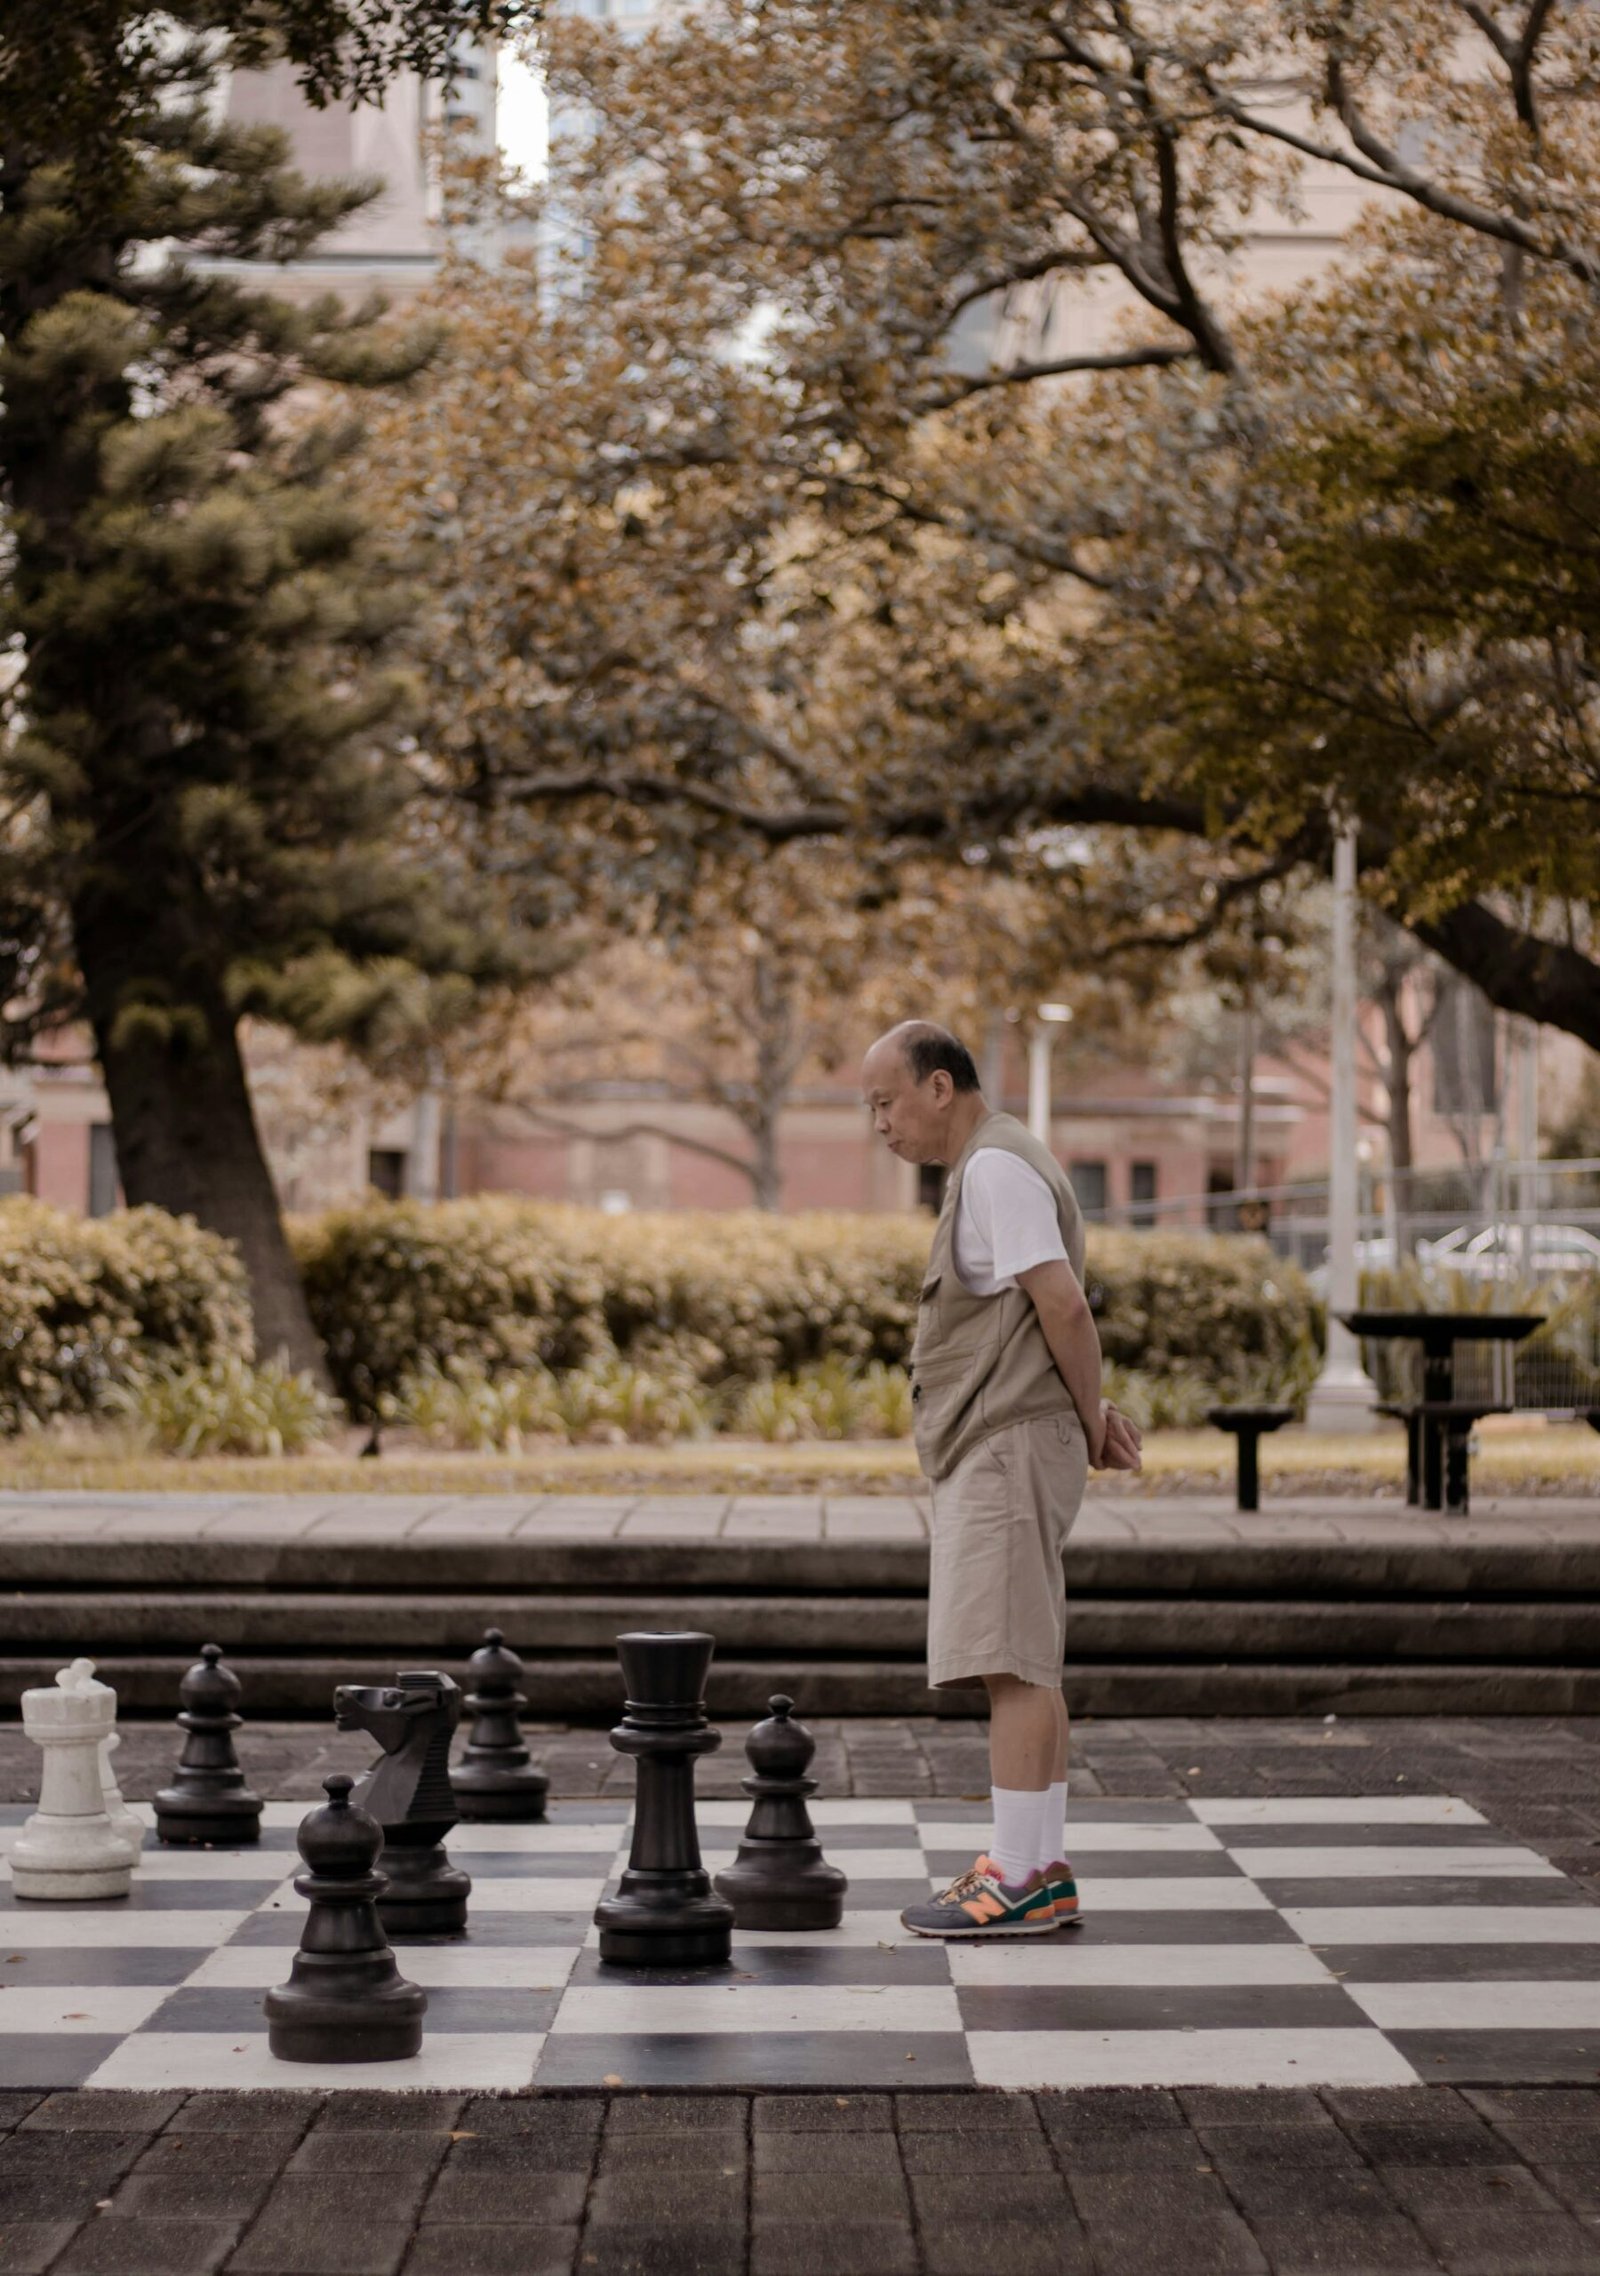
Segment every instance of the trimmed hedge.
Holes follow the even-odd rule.
[[[99,1219],[82,1219],[23,1197],[0,1201],[0,1431],[12,1433],[60,1415],[88,1415],[106,1407],[108,1392],[143,1380],[152,1369],[213,1364],[251,1351],[246,1275],[231,1242],[154,1208],[137,1208]]]
[[[1086,1277],[1106,1363],[1152,1381],[1157,1401],[1173,1410],[1150,1417],[1157,1420],[1201,1419],[1206,1404],[1269,1399],[1302,1403],[1317,1373],[1319,1310],[1305,1275],[1291,1261],[1275,1256],[1266,1240],[1248,1236],[1095,1230],[1090,1232]]]
[[[393,1414],[420,1378],[459,1367],[491,1381],[537,1367],[598,1381],[611,1362],[714,1395],[715,1411],[730,1411],[748,1386],[804,1377],[829,1361],[854,1370],[902,1367],[908,1357],[931,1227],[924,1216],[691,1214],[621,1216],[500,1199],[431,1204],[370,1202],[296,1223],[290,1231],[338,1393],[362,1420]],[[157,1374],[215,1368],[251,1350],[244,1272],[230,1243],[148,1207],[89,1221],[15,1198],[0,1204],[0,1433],[118,1405],[113,1393]],[[1088,1277],[1108,1363],[1148,1387],[1152,1421],[1215,1398],[1299,1395],[1314,1372],[1313,1302],[1303,1277],[1259,1242],[1222,1237],[1095,1232]]]
[[[615,1357],[720,1391],[797,1373],[831,1358],[899,1367],[908,1357],[930,1232],[927,1218],[814,1213],[786,1218],[754,1213],[605,1216],[595,1212],[497,1199],[430,1204],[370,1202],[295,1225],[293,1239],[337,1387],[355,1415],[374,1417],[417,1375],[461,1361],[492,1377],[540,1363],[558,1372]],[[1218,1237],[1097,1232],[1091,1239],[1089,1281],[1107,1357],[1116,1366],[1186,1387],[1186,1397],[1300,1396],[1315,1370],[1313,1302],[1304,1277],[1257,1241]]]

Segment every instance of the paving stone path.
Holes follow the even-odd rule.
[[[427,1543],[508,1540],[774,1543],[923,1541],[927,1532],[927,1501],[922,1494],[837,1495],[527,1494],[139,1494],[51,1489],[0,1493],[0,1542],[175,1540],[271,1542]],[[1364,1495],[1286,1494],[1274,1501],[1269,1484],[1266,1508],[1238,1513],[1229,1494],[1089,1494],[1073,1533],[1074,1543],[1133,1540],[1161,1544],[1344,1542],[1369,1546],[1576,1543],[1600,1539],[1600,1502],[1593,1494],[1477,1495],[1469,1518],[1408,1509],[1387,1484]]]
[[[1436,2276],[1589,2276],[1600,2269],[1600,2091],[1110,2089],[1053,2095],[530,2096],[103,2093],[0,2097],[0,2267],[13,2276],[175,2276],[216,2270],[250,2276],[893,2276]]]

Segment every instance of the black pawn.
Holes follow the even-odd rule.
[[[716,1877],[714,1886],[734,1907],[736,1926],[752,1930],[825,1930],[839,1926],[848,1882],[844,1873],[824,1861],[806,1802],[817,1782],[806,1775],[816,1744],[806,1727],[791,1719],[793,1700],[778,1694],[769,1700],[770,1718],[755,1724],[745,1743],[753,1774],[741,1780],[744,1790],[754,1798],[754,1806],[734,1864]]]
[[[383,1842],[383,1829],[366,1812],[349,1804],[353,1778],[336,1773],[323,1781],[329,1802],[305,1815],[298,1832],[298,1845],[306,1870],[293,1884],[310,1906],[288,1983],[266,1993],[264,2004],[271,2054],[286,2061],[334,2063],[400,2060],[415,2056],[421,2047],[426,1992],[401,1978],[377,1916],[376,1900],[387,1887],[387,1876],[373,1869]]]
[[[522,1660],[505,1645],[501,1630],[491,1627],[469,1662],[470,1689],[465,1704],[475,1717],[462,1760],[449,1774],[461,1820],[468,1822],[535,1823],[545,1819],[549,1778],[533,1764],[522,1738],[518,1712],[527,1702],[519,1687],[523,1672]]]
[[[263,1801],[246,1787],[231,1735],[243,1722],[235,1707],[242,1691],[237,1678],[221,1662],[221,1648],[210,1642],[202,1647],[200,1662],[190,1668],[179,1685],[182,1710],[175,1720],[188,1735],[171,1785],[154,1796],[157,1835],[163,1843],[188,1846],[211,1845],[237,1846],[258,1843]]]
[[[602,1962],[675,1968],[724,1963],[730,1958],[734,1908],[713,1890],[701,1862],[694,1806],[693,1768],[696,1757],[721,1747],[721,1733],[708,1725],[703,1693],[715,1640],[703,1632],[632,1633],[617,1638],[626,1691],[623,1720],[610,1734],[614,1748],[637,1759],[636,1807],[629,1863],[614,1896],[602,1898],[595,1914]]]

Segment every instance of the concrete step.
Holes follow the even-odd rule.
[[[377,1592],[35,1591],[6,1603],[4,1633],[16,1654],[191,1653],[213,1636],[232,1653],[272,1659],[352,1652],[452,1665],[463,1661],[489,1625],[499,1626],[527,1657],[560,1661],[610,1652],[618,1632],[664,1623],[709,1630],[724,1657],[810,1661],[921,1661],[927,1608],[923,1596],[749,1596],[463,1592],[422,1596]],[[1600,1666],[1600,1603],[1475,1600],[1325,1602],[1295,1599],[1074,1597],[1069,1618],[1073,1664],[1100,1662],[1436,1662]]]
[[[1369,1663],[1365,1664],[1103,1662],[1069,1667],[1064,1687],[1074,1714],[1109,1716],[1360,1714],[1376,1715],[1589,1714],[1600,1712],[1600,1672],[1590,1666]],[[730,1658],[714,1661],[707,1695],[713,1718],[736,1722],[763,1714],[770,1694],[786,1691],[807,1715],[968,1717],[983,1710],[982,1691],[962,1687],[930,1693],[920,1662],[774,1658],[757,1660]],[[439,1664],[404,1655],[351,1653],[335,1657],[240,1655],[233,1663],[242,1680],[246,1719],[326,1721],[336,1684],[391,1682],[398,1664]],[[608,1727],[621,1711],[622,1691],[614,1656],[533,1660],[528,1669],[529,1719],[538,1722]],[[179,1681],[193,1653],[106,1654],[98,1659],[99,1673],[116,1688],[124,1716],[167,1718],[176,1708]],[[60,1653],[0,1662],[6,1696],[53,1679]],[[443,1663],[459,1675],[460,1659]]]
[[[0,1539],[0,1711],[78,1652],[97,1658],[131,1714],[171,1715],[179,1678],[203,1641],[215,1637],[239,1663],[252,1717],[324,1717],[337,1682],[389,1680],[400,1664],[460,1670],[487,1626],[499,1625],[527,1658],[531,1713],[547,1721],[609,1723],[620,1699],[612,1639],[627,1627],[702,1626],[719,1638],[711,1700],[728,1717],[757,1713],[773,1690],[790,1690],[810,1714],[970,1714],[974,1692],[928,1693],[923,1675],[927,1549],[916,1541],[512,1540],[475,1533],[445,1542],[377,1538],[182,1540],[168,1533],[118,1540]],[[1464,1528],[1457,1539],[1075,1540],[1068,1552],[1070,1694],[1080,1711],[1108,1714],[1600,1712],[1600,1530],[1590,1539],[1542,1540]]]
[[[370,1538],[197,1540],[165,1534],[151,1538],[50,1540],[0,1537],[0,1592],[33,1589],[184,1588],[423,1592],[479,1590],[854,1596],[917,1593],[927,1586],[927,1546],[912,1541],[520,1540],[474,1536],[424,1542]],[[1414,1539],[1350,1542],[1314,1538],[1264,1541],[1072,1540],[1066,1555],[1069,1591],[1078,1596],[1282,1596],[1302,1598],[1600,1597],[1600,1537],[1558,1541],[1481,1535],[1463,1521],[1460,1540]]]

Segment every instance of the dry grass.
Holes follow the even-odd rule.
[[[904,1441],[771,1444],[727,1438],[653,1446],[538,1446],[516,1456],[442,1453],[394,1442],[377,1461],[357,1457],[358,1433],[327,1450],[283,1459],[224,1457],[183,1460],[150,1454],[115,1432],[82,1429],[9,1441],[0,1452],[0,1489],[224,1493],[714,1493],[759,1492],[905,1493],[920,1484],[914,1452]],[[1580,1424],[1485,1426],[1473,1478],[1482,1493],[1600,1495],[1600,1436]],[[1328,1436],[1289,1429],[1262,1441],[1262,1474],[1281,1491],[1370,1492],[1401,1488],[1405,1453],[1398,1426],[1367,1437]],[[1216,1432],[1172,1430],[1148,1437],[1143,1478],[1125,1482],[1098,1476],[1096,1491],[1216,1492],[1232,1483],[1233,1445]]]

